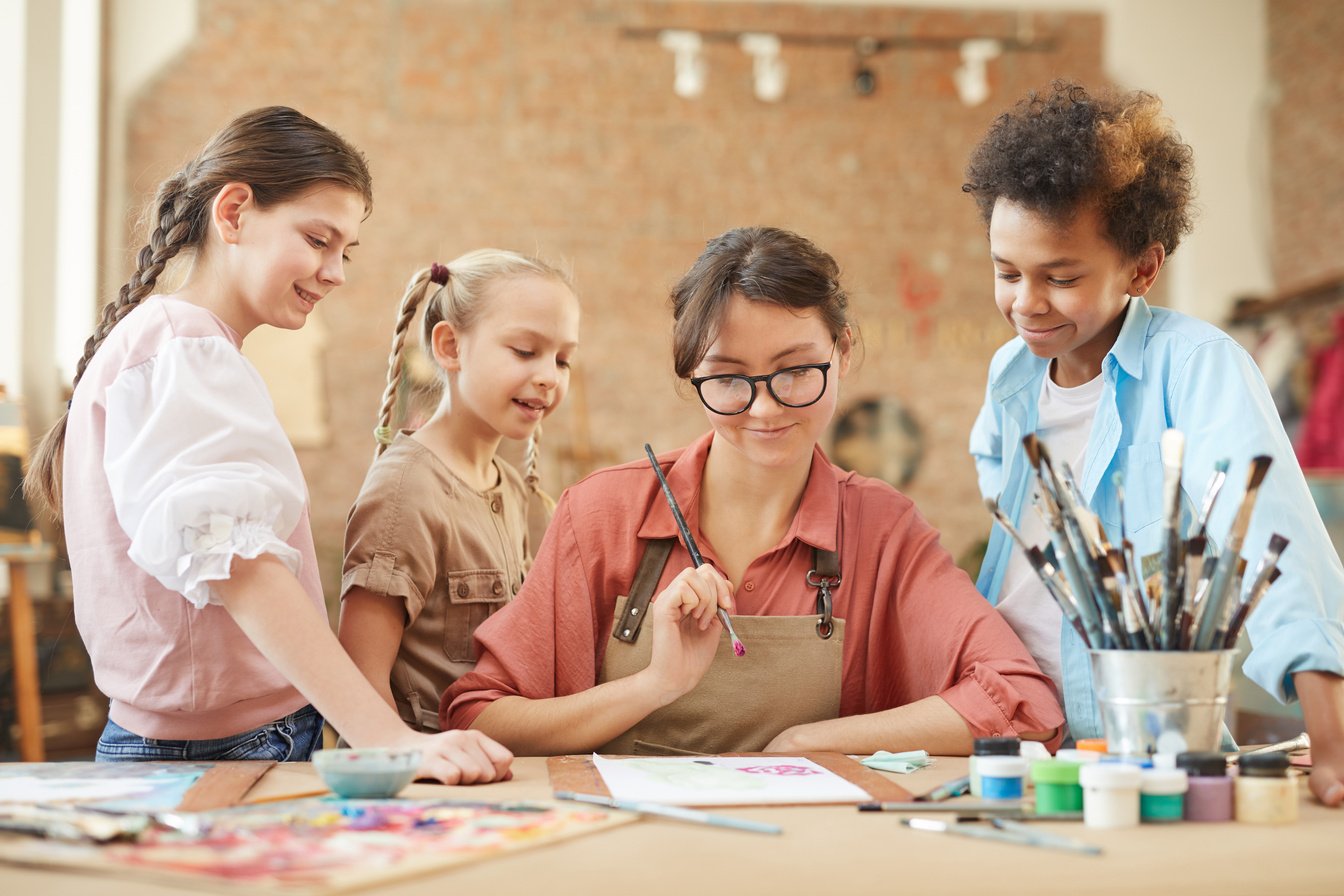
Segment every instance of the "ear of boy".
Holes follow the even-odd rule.
[[[449,372],[457,372],[461,369],[460,348],[456,333],[451,324],[441,321],[434,326],[431,335],[431,346],[434,358],[441,368]]]
[[[1165,247],[1160,243],[1153,243],[1144,249],[1137,261],[1135,274],[1129,285],[1128,294],[1132,296],[1141,296],[1147,293],[1151,287],[1165,261]]]

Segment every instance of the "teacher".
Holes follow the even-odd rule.
[[[856,337],[833,257],[796,234],[773,228],[740,228],[716,237],[672,291],[674,367],[699,395],[711,430],[688,446],[658,458],[705,562],[694,570],[654,471],[643,461],[596,472],[565,492],[518,598],[477,628],[477,667],[445,692],[440,710],[443,728],[476,728],[523,756],[576,753],[867,752],[918,749],[945,755],[966,755],[975,737],[1005,735],[1056,741],[1063,719],[1053,687],[1007,624],[980,597],[910,500],[889,485],[833,466],[816,443],[835,415],[840,385],[848,373]],[[736,657],[715,613],[727,609],[748,653]]]

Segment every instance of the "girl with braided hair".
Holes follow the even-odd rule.
[[[290,108],[268,107],[242,114],[212,138],[195,158],[161,185],[152,206],[150,242],[139,253],[137,271],[105,310],[77,368],[69,412],[42,441],[25,484],[29,497],[63,518],[74,584],[76,621],[90,654],[97,684],[110,698],[109,721],[96,749],[98,760],[306,760],[320,743],[323,715],[353,744],[420,749],[420,774],[453,783],[485,782],[507,776],[511,755],[488,738],[453,734],[429,737],[405,727],[368,686],[328,626],[310,525],[305,480],[260,376],[239,351],[244,338],[261,325],[299,330],[316,304],[345,281],[344,267],[371,204],[371,181],[364,157],[337,134]],[[192,262],[181,287],[171,294],[154,293],[166,263],[186,253]]]
[[[437,732],[441,692],[475,666],[475,628],[517,594],[532,557],[529,529],[529,508],[548,518],[553,506],[537,486],[536,449],[542,419],[554,411],[565,396],[578,336],[579,304],[564,273],[536,259],[497,249],[480,249],[416,273],[407,285],[394,331],[387,384],[376,429],[376,458],[348,518],[339,638],[366,677],[409,726]],[[422,304],[421,344],[442,373],[444,387],[436,411],[422,427],[393,434],[392,422],[400,393],[406,333]],[[529,442],[524,477],[496,453],[503,437]]]

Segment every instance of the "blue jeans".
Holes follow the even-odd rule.
[[[289,761],[308,761],[312,753],[321,746],[323,719],[313,707],[309,705],[277,721],[249,731],[223,738],[208,740],[168,740],[148,738],[130,732],[109,720],[97,744],[95,760],[101,762],[147,761],[260,760]]]

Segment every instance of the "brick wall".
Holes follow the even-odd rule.
[[[1269,116],[1270,133],[1273,273],[1277,290],[1291,290],[1331,277],[1344,276],[1344,255],[1341,251],[1341,237],[1344,233],[1344,153],[1340,149],[1344,136],[1344,55],[1339,50],[1344,41],[1344,4],[1311,0],[1272,0],[1267,4],[1269,44],[1269,76],[1277,91]]]
[[[887,395],[906,405],[924,432],[924,462],[906,489],[958,554],[982,538],[988,527],[964,445],[983,393],[987,359],[1011,333],[993,309],[986,243],[971,201],[958,191],[968,150],[1000,108],[1059,74],[1099,83],[1102,21],[1097,15],[983,13],[827,6],[527,0],[409,0],[377,2],[202,0],[195,43],[152,84],[133,113],[129,165],[132,196],[142,198],[205,137],[234,114],[260,104],[287,103],[340,130],[369,155],[377,199],[347,285],[319,309],[330,334],[324,365],[332,442],[300,453],[312,495],[314,527],[329,595],[336,592],[344,517],[366,471],[388,337],[401,287],[413,269],[485,244],[515,248],[571,263],[584,308],[581,357],[570,399],[547,426],[543,473],[553,491],[597,466],[636,458],[644,441],[669,449],[705,430],[702,411],[677,391],[670,369],[668,290],[711,236],[738,224],[773,224],[798,230],[840,261],[867,347],[862,365],[846,384],[842,404]],[[950,75],[960,60],[955,49],[899,50],[872,59],[879,89],[867,98],[853,93],[854,53],[845,47],[784,47],[790,83],[783,103],[761,104],[751,94],[749,59],[730,43],[708,45],[709,83],[701,99],[686,102],[672,95],[672,57],[651,40],[622,37],[625,26],[893,36],[1013,35],[1021,24],[1058,39],[1052,51],[1007,54],[990,64],[991,99],[968,109],[956,97]]]

